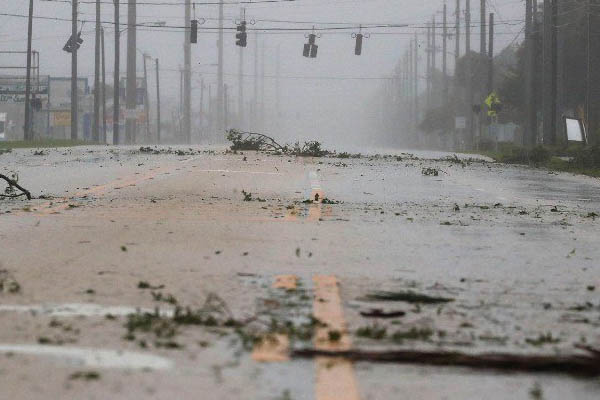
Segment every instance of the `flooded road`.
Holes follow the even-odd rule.
[[[502,165],[466,156],[446,158],[451,154],[394,152],[384,156],[300,158],[250,152],[227,154],[218,149],[163,148],[155,152],[136,148],[87,147],[45,150],[41,156],[24,149],[0,155],[0,167],[18,172],[19,182],[40,199],[0,201],[0,383],[7,398],[196,398],[203,392],[217,399],[507,399],[597,399],[600,392],[600,379],[559,374],[516,373],[453,367],[357,362],[329,358],[295,359],[290,350],[306,348],[328,349],[455,351],[470,354],[493,352],[522,355],[587,355],[583,347],[600,348],[600,218],[600,180],[524,167]],[[112,358],[113,353],[125,355],[119,362]]]

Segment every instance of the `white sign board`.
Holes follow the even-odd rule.
[[[566,117],[565,120],[567,136],[568,141],[582,142],[586,142],[586,137],[584,128],[582,122],[578,119],[570,118]]]
[[[466,129],[467,126],[467,122],[466,117],[455,117],[455,129],[458,130],[462,130]]]

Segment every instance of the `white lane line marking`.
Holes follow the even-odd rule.
[[[224,173],[222,172],[231,173],[253,174],[274,175],[282,175],[282,173],[276,172],[253,171],[242,171],[236,170],[214,169],[204,169],[202,170],[197,170],[197,172],[215,172]]]
[[[4,304],[0,306],[0,312],[14,312],[40,314],[57,317],[76,317],[80,316],[93,317],[103,317],[109,314],[115,316],[125,316],[139,312],[146,313],[154,313],[155,309],[148,309],[123,306],[104,306],[96,304],[84,303],[70,303],[66,304],[19,305]],[[172,316],[174,312],[172,309],[165,309],[158,312],[164,316]]]
[[[87,367],[142,370],[148,369],[157,370],[166,370],[173,368],[173,363],[169,360],[165,358],[157,356],[133,352],[129,352],[118,350],[105,350],[89,348],[66,347],[62,346],[36,345],[4,344],[0,344],[0,353],[13,353],[38,356],[44,356],[64,359],[71,364]]]

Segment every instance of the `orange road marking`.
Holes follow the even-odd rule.
[[[272,287],[278,289],[294,290],[297,288],[297,284],[298,278],[296,275],[278,275],[280,276],[276,276],[275,282],[273,283]]]
[[[101,195],[111,190],[118,189],[122,189],[129,186],[133,186],[144,181],[153,179],[160,174],[175,168],[175,166],[171,167],[172,168],[159,167],[143,175],[137,174],[123,178],[118,178],[114,181],[75,193],[72,197],[82,197],[92,195]],[[36,213],[40,215],[46,215],[55,213],[69,208],[69,202],[72,201],[68,198],[63,198],[61,199],[43,203],[37,207]]]
[[[336,276],[318,275],[313,277],[315,292],[315,298],[313,306],[313,314],[315,318],[327,324],[327,326],[319,326],[316,332],[314,344],[317,349],[338,351],[351,349],[351,340],[347,333],[347,328],[344,319],[341,299]],[[360,400],[352,363],[348,360],[332,357],[317,357],[316,362],[316,400]],[[330,331],[339,333],[339,340],[330,340]]]

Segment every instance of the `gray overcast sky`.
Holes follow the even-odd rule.
[[[343,131],[344,123],[351,123],[346,116],[355,114],[369,97],[387,81],[372,79],[297,79],[304,76],[374,78],[388,76],[407,47],[408,41],[414,31],[424,34],[423,24],[430,21],[435,12],[440,22],[443,0],[298,0],[294,2],[251,4],[244,4],[248,20],[255,19],[256,23],[252,28],[281,27],[306,28],[307,33],[313,24],[264,21],[271,20],[376,24],[410,24],[408,28],[376,28],[371,31],[385,34],[374,34],[364,42],[363,56],[357,57],[353,53],[354,43],[349,31],[324,32],[316,42],[320,45],[318,59],[304,59],[301,55],[305,32],[284,33],[278,32],[259,33],[259,46],[265,45],[265,72],[267,76],[275,74],[276,48],[280,46],[282,83],[282,112],[287,119],[293,117],[303,121],[299,125],[309,138],[311,130],[322,131],[328,129]],[[142,27],[138,32],[138,48],[154,57],[159,57],[164,70],[161,79],[167,104],[176,105],[179,81],[178,69],[183,60],[183,31]],[[54,76],[70,76],[70,56],[61,49],[70,34],[70,22],[35,19],[34,24],[34,38],[33,47],[41,53],[42,73]],[[524,0],[488,0],[489,11],[496,12],[498,49],[514,40],[522,28]],[[215,63],[217,58],[216,43],[216,32],[201,31],[198,44],[193,47],[194,86],[199,87],[201,77],[207,84],[216,82],[215,67],[198,65]],[[183,24],[184,0],[143,0],[142,2],[162,2],[170,5],[138,5],[138,22],[165,21],[168,25],[179,26]],[[26,49],[27,19],[0,15],[0,50]],[[234,87],[232,91],[236,94],[239,48],[235,46],[235,31],[225,31],[225,62],[226,82]],[[79,70],[81,75],[93,80],[94,26],[91,21],[83,26],[85,42],[79,53]],[[71,15],[71,2],[35,0],[35,15],[69,19]],[[102,20],[110,23],[105,24],[106,34],[107,70],[112,73],[113,57],[113,0],[102,0]],[[213,28],[217,26],[218,6],[197,4],[195,12],[197,18],[207,18],[203,27]],[[0,0],[0,13],[27,15],[29,0]],[[225,27],[235,28],[234,19],[239,17],[241,4],[225,4]],[[254,35],[250,34],[245,54],[244,73],[253,74]],[[95,5],[88,1],[80,5],[80,20],[94,20]],[[472,19],[474,25],[479,26],[479,0],[472,0]],[[455,0],[448,1],[449,25],[454,25]],[[274,79],[267,78],[267,99],[273,99]],[[475,27],[472,34],[473,49],[479,49],[479,29]],[[128,1],[122,0],[121,11],[122,24],[126,22]],[[252,96],[253,79],[247,78],[244,86],[248,97]],[[122,36],[122,51],[126,48],[126,32]],[[138,59],[138,69],[141,73],[141,55]],[[125,56],[120,70],[125,72]],[[317,23],[317,27],[333,26]],[[200,96],[194,92],[194,100]]]

